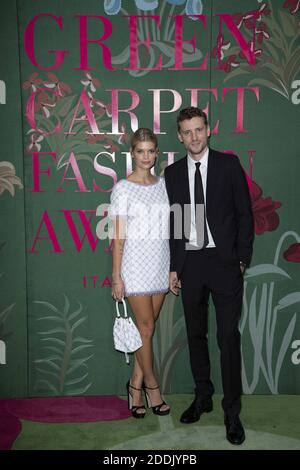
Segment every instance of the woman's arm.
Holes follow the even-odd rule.
[[[120,300],[124,297],[125,289],[124,283],[121,277],[121,269],[123,253],[125,241],[126,225],[126,219],[117,216],[113,224],[113,230],[114,232],[112,248],[112,295],[116,300]]]

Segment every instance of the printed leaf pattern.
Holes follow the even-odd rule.
[[[155,368],[162,392],[166,393],[170,391],[171,375],[172,367],[177,356],[186,346],[187,342],[186,339],[184,317],[180,316],[175,322],[174,317],[174,310],[176,298],[171,292],[166,297],[156,325],[156,331],[154,339],[154,350]]]
[[[245,339],[248,332],[253,348],[252,381],[247,377],[246,370],[250,371],[250,366],[245,364],[245,354],[242,358],[242,373],[243,389],[245,393],[254,393],[262,373],[271,393],[275,394],[279,393],[279,386],[280,372],[295,331],[296,319],[296,313],[300,311],[300,291],[289,293],[276,302],[275,297],[276,291],[275,286],[277,282],[292,280],[290,276],[282,269],[278,267],[279,258],[284,241],[291,236],[299,243],[300,238],[296,232],[286,232],[279,240],[276,250],[273,264],[264,264],[248,269],[245,275],[243,306],[243,313],[240,328],[241,333]],[[279,313],[285,309],[288,313],[293,310],[294,314],[288,324],[279,345],[275,347],[275,340],[278,335],[276,328]],[[255,283],[250,298],[248,303],[248,288]]]
[[[52,392],[57,395],[77,395],[84,394],[92,385],[88,378],[88,367],[87,363],[94,355],[90,348],[94,347],[93,340],[83,337],[79,333],[82,325],[86,320],[88,316],[83,316],[83,306],[79,301],[79,307],[73,312],[68,296],[64,295],[65,302],[62,311],[52,304],[45,301],[35,301],[34,303],[47,308],[51,315],[41,316],[36,320],[47,327],[37,333],[41,336],[40,356],[34,360],[38,377],[35,383],[35,390],[42,392]]]
[[[33,93],[39,92],[35,97],[34,110],[35,127],[28,130],[27,134],[28,138],[27,153],[31,153],[35,151],[46,151],[57,152],[57,171],[68,164],[71,152],[75,155],[75,160],[86,160],[92,164],[96,153],[105,151],[110,153],[119,150],[121,146],[128,142],[128,135],[125,124],[120,124],[121,135],[106,135],[111,129],[111,104],[102,101],[101,85],[98,79],[87,72],[80,82],[88,99],[88,104],[96,124],[101,134],[93,134],[79,95],[71,94],[71,88],[68,84],[61,82],[56,75],[48,73],[48,78],[40,78],[36,72],[30,76],[23,84],[23,89]],[[0,167],[0,194],[5,189],[9,189],[13,196],[13,184],[20,184],[19,179],[12,174],[9,181],[2,181]],[[60,124],[60,133],[53,133],[54,127]],[[48,93],[45,87],[55,93]]]
[[[240,75],[249,74],[248,86],[264,86],[278,93],[287,100],[291,99],[293,81],[298,78],[300,70],[300,34],[299,21],[296,16],[285,11],[280,11],[277,6],[272,7],[272,2],[269,0],[268,5],[272,9],[272,14],[265,15],[262,22],[262,17],[259,17],[256,35],[258,39],[258,48],[255,52],[256,58],[256,64],[255,68],[251,67],[245,60],[241,63],[239,61],[235,69],[227,68],[228,73],[224,80],[226,82]],[[231,47],[224,51],[224,60],[228,62],[229,58],[237,55],[239,51],[237,47]],[[248,36],[251,41],[252,31],[246,29],[243,33]],[[264,27],[259,29],[263,23]]]

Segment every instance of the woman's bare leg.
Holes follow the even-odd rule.
[[[158,296],[132,296],[128,297],[128,301],[135,316],[138,328],[142,337],[143,345],[135,354],[136,358],[135,365],[131,382],[133,386],[140,388],[141,380],[142,379],[147,387],[155,387],[158,385],[153,370],[153,357],[152,338],[154,333],[155,321],[157,318],[165,295],[160,295]],[[158,388],[154,390],[147,390],[152,406],[159,405],[162,401],[159,389]],[[161,408],[161,412],[169,408],[167,405]],[[136,391],[137,396],[140,393]],[[138,396],[134,397],[138,400]],[[134,400],[134,404],[138,404]]]
[[[139,388],[142,384],[143,380],[143,372],[140,364],[136,355],[135,353],[134,356],[134,365],[132,377],[132,384]],[[159,294],[157,295],[152,295],[152,305],[154,316],[154,320],[156,321],[159,315],[165,296],[165,294]]]
[[[154,316],[155,321],[156,321],[158,317],[165,298],[165,294],[157,294],[151,296],[152,298],[152,305]]]

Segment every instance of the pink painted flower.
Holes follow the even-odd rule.
[[[96,115],[101,117],[102,116],[104,115],[106,111],[106,107],[102,106],[99,106],[99,104],[96,108],[95,113]]]
[[[111,111],[111,105],[110,103],[106,104],[100,100],[96,99],[94,99],[93,103],[97,106],[96,109],[96,114],[100,116],[102,116],[105,112],[107,116],[110,117],[112,116]]]
[[[237,56],[235,55],[230,55],[228,58],[222,65],[223,70],[227,73],[229,73],[232,67],[238,67],[240,63],[236,61]]]
[[[254,11],[250,11],[244,14],[240,13],[237,13],[232,16],[234,22],[239,29],[240,29],[242,25],[244,25],[246,29],[253,30],[253,29],[255,25],[255,18],[259,23],[262,19],[262,15],[269,15],[272,11],[268,8],[266,3],[263,3],[260,7],[260,8]],[[254,13],[257,13],[257,16],[254,15]]]
[[[271,11],[268,7],[266,3],[263,3],[260,7],[258,11],[259,15],[257,18],[258,21],[261,21],[263,15],[267,15],[266,16],[270,14],[271,12]]]
[[[86,134],[87,142],[90,144],[94,144],[100,141],[102,141],[106,138],[104,134]]]
[[[262,195],[263,191],[253,180],[250,190],[250,192],[252,203],[252,208],[254,220],[255,228],[255,234],[260,235],[268,231],[272,231],[276,230],[279,225],[280,220],[276,210],[281,207],[281,202],[277,201],[273,201],[271,197],[263,198]]]
[[[123,145],[128,143],[129,141],[129,135],[130,134],[126,133],[126,127],[125,123],[122,123],[121,126],[121,131],[123,134],[119,136],[118,141],[119,144]]]
[[[46,91],[42,90],[37,96],[37,98],[35,102],[35,112],[42,110],[46,117],[49,118],[50,114],[50,113],[49,109],[54,108],[56,104],[56,103],[52,96],[51,98]]]
[[[87,91],[88,98],[89,100],[89,104],[90,108],[94,108],[96,103],[96,101],[93,95],[90,91]]]
[[[106,105],[101,101],[97,99],[94,99],[93,103],[96,107],[95,113],[99,116],[101,116],[105,114],[106,110]]]
[[[290,11],[290,13],[294,15],[299,11],[300,7],[300,0],[286,0],[283,5],[284,8],[288,8]]]
[[[246,29],[253,30],[255,25],[255,17],[254,17],[252,12],[250,12],[245,15],[244,14],[243,23]]]
[[[63,92],[68,93],[72,91],[70,86],[63,82],[59,80],[57,76],[55,74],[48,72],[49,81],[45,81],[44,84],[45,86],[51,89],[55,89],[60,97],[64,96]]]
[[[86,78],[87,79],[81,80],[81,82],[86,88],[87,90],[88,88],[92,91],[90,92],[95,92],[98,87],[100,86],[100,82],[97,78],[93,78],[91,74],[87,72],[85,72]]]
[[[254,52],[255,57],[260,57],[262,54],[262,49],[255,49],[254,51],[254,43],[253,41],[249,41],[248,44],[249,47],[252,52]],[[246,57],[243,51],[241,51],[239,55],[242,59],[246,59]]]
[[[119,151],[119,148],[111,139],[107,139],[106,143],[104,144],[104,148],[108,149],[112,152]]]
[[[231,44],[230,41],[224,41],[224,36],[222,35],[218,35],[217,41],[217,45],[213,48],[212,53],[212,57],[219,57],[219,59],[223,60],[225,55],[224,52],[224,51],[228,50]]]
[[[33,92],[37,91],[38,87],[38,86],[43,84],[43,80],[40,78],[38,78],[38,73],[36,72],[32,74],[31,74],[28,80],[23,83],[23,89],[27,89],[31,88]]]
[[[240,29],[241,26],[243,22],[244,17],[242,13],[237,13],[233,15],[232,18],[237,27]]]
[[[106,106],[106,113],[108,117],[112,117],[112,108],[111,103],[107,103]]]
[[[266,25],[264,22],[260,22],[257,28],[256,29],[255,34],[256,32],[257,38],[259,43],[262,43],[264,39],[268,39],[270,38],[270,34],[269,33],[266,29]]]
[[[288,249],[284,252],[283,256],[285,260],[291,262],[295,262],[300,263],[300,243],[295,243],[291,245],[290,245]]]
[[[41,150],[41,146],[40,142],[44,139],[44,136],[40,134],[36,134],[36,133],[33,128],[32,130],[28,131],[28,134],[32,134],[30,136],[30,143],[28,147],[27,148],[27,152],[30,153],[34,152],[35,151],[39,151]]]

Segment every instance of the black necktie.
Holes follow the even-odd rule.
[[[195,217],[197,236],[197,245],[201,248],[205,248],[208,244],[208,237],[206,223],[206,216],[204,195],[201,175],[200,170],[200,161],[195,164],[196,168],[195,173],[194,191],[195,211]],[[203,211],[199,206],[197,212],[197,205],[202,205]]]

